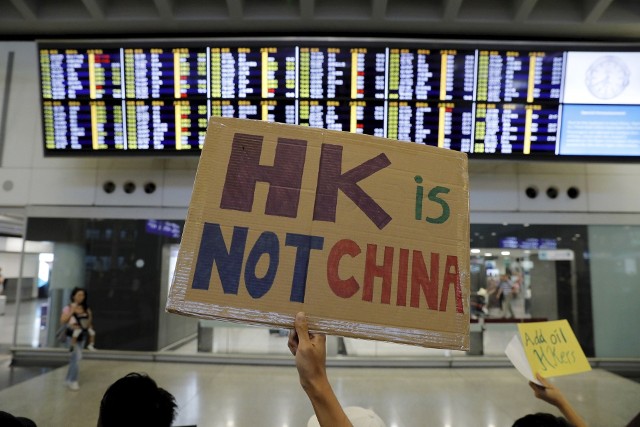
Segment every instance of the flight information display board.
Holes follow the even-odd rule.
[[[395,48],[389,50],[388,93],[387,97],[391,99],[408,100],[431,100],[436,101],[459,100],[473,101],[474,97],[476,60],[475,51],[439,50],[435,51],[428,49],[401,49]]]
[[[45,147],[48,150],[75,150],[83,152],[91,152],[101,150],[123,150],[125,145],[125,137],[123,115],[123,106],[118,103],[107,103],[103,101],[90,101],[86,102],[74,101],[48,101],[43,102]]]
[[[540,44],[512,43],[445,43],[441,41],[402,41],[313,40],[298,44],[283,39],[267,43],[211,41],[162,42],[149,40],[136,42],[40,42],[39,49],[44,145],[46,155],[129,154],[163,155],[198,154],[203,145],[209,116],[220,116],[270,121],[372,135],[430,145],[469,153],[470,158],[550,159],[555,158],[640,157],[640,106],[634,94],[640,92],[640,78],[630,71],[640,65],[640,53],[624,49],[602,51],[583,46],[580,51],[559,45],[540,48]],[[615,149],[609,150],[603,136],[615,134]]]
[[[473,104],[462,102],[425,102],[391,101],[388,105],[388,123],[386,137],[406,141],[410,141],[471,153],[473,124]]]
[[[558,128],[558,109],[540,104],[494,104],[478,103],[476,107],[475,120],[475,131],[473,149],[473,153],[491,153],[510,154],[515,153],[528,155],[533,152],[540,153],[554,153],[556,144],[556,136]]]
[[[555,52],[549,53],[537,52],[499,51],[480,50],[478,59],[477,92],[476,100],[490,102],[541,102],[545,101],[558,103],[560,98],[562,78],[563,57],[561,52]]]
[[[120,49],[86,49],[82,50],[72,49],[45,49],[40,51],[40,63],[42,98],[46,100],[101,99],[119,99],[123,98],[122,83],[122,55]]]

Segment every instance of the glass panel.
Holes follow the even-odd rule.
[[[77,285],[87,290],[89,303],[94,313],[97,348],[126,350],[264,354],[282,354],[286,352],[286,330],[252,327],[220,322],[210,322],[164,313],[164,306],[174,267],[183,221],[166,222],[139,220],[32,218],[28,223],[24,257],[20,257],[21,243],[17,251],[0,250],[0,267],[18,272],[22,261],[22,281],[27,289],[17,327],[18,344],[37,347],[58,346],[55,336],[61,310],[68,303],[71,289]],[[635,314],[640,293],[637,267],[640,227],[504,224],[477,224],[471,226],[471,312],[472,354],[501,355],[520,321],[568,319],[587,356],[593,356],[597,344],[598,356],[634,356],[639,353],[638,344],[622,338],[619,325],[628,324]],[[331,354],[376,356],[383,357],[396,355],[417,357],[451,355],[443,350],[423,349],[391,344],[337,338],[331,341]],[[2,337],[13,335],[4,322]],[[499,284],[508,280],[511,284],[510,298],[506,300],[509,285]],[[7,302],[6,311],[13,314],[12,325],[16,317]],[[11,273],[8,283],[20,275]]]
[[[157,351],[163,343],[174,342],[196,332],[196,320],[178,316],[170,316],[164,312],[164,306],[168,284],[169,256],[164,247],[179,244],[183,222],[178,221],[43,218],[30,218],[27,227],[27,237],[30,241],[48,242],[47,251],[26,254],[23,282],[40,284],[40,280],[48,282],[37,288],[43,291],[25,305],[25,315],[28,319],[18,325],[18,345],[55,347],[62,345],[56,337],[61,312],[70,302],[72,290],[77,287],[86,290],[88,306],[93,313],[93,328],[96,332],[96,347],[103,349]],[[162,320],[164,328],[161,335],[158,327]]]
[[[640,357],[640,345],[635,328],[640,322],[639,308],[640,304],[640,226],[590,226],[589,231],[589,244],[591,251],[591,259],[593,299],[593,309],[595,344],[595,355],[599,357]],[[628,327],[632,328],[631,336]]]
[[[593,344],[591,310],[591,291],[586,226],[513,224],[489,225],[471,225],[471,317],[484,320],[483,342],[484,354],[503,355],[508,342],[517,330],[516,322],[567,319],[574,330],[587,356],[593,355]]]
[[[24,323],[28,329],[34,323],[30,317],[25,317],[20,314],[25,312],[20,306],[24,300],[23,296],[30,298],[35,292],[37,295],[37,284],[32,280],[21,280],[24,272],[23,253],[28,252],[33,249],[24,243],[22,237],[24,232],[25,214],[22,209],[0,208],[0,348],[8,348],[16,343],[16,323]],[[27,267],[35,266],[31,261]]]

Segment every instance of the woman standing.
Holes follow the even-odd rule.
[[[79,389],[78,377],[79,375],[79,363],[82,358],[82,351],[88,338],[90,343],[88,348],[93,350],[93,342],[95,338],[95,333],[92,328],[92,313],[87,303],[87,294],[84,289],[77,287],[72,290],[70,300],[70,304],[64,307],[60,319],[61,324],[67,324],[67,343],[70,347],[71,357],[66,378],[66,384],[70,389],[75,391]]]
[[[2,295],[4,290],[4,280],[5,280],[3,275],[2,274],[2,268],[0,268],[0,295]]]

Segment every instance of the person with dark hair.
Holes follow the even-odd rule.
[[[87,292],[82,288],[77,287],[72,290],[70,298],[71,303],[63,308],[60,320],[61,324],[67,325],[67,341],[71,353],[71,357],[66,378],[66,384],[71,390],[75,391],[79,390],[78,375],[79,377],[79,363],[82,358],[82,351],[88,337],[89,341],[88,349],[92,350],[95,349],[93,345],[95,338],[95,332],[92,327],[92,313],[87,302]]]
[[[0,268],[0,295],[3,294],[4,288],[4,280],[5,280],[3,275],[2,274],[2,268]]]
[[[0,426],[5,427],[37,427],[36,423],[30,419],[25,417],[15,416],[9,413],[4,411],[0,411]]]
[[[514,423],[512,427],[573,427],[562,417],[557,417],[554,415],[547,413],[536,413],[527,415],[519,419]]]
[[[71,296],[71,304],[68,306],[71,312],[71,316],[69,319],[68,326],[71,330],[71,345],[70,350],[72,351],[80,336],[87,338],[88,334],[88,341],[87,349],[91,350],[95,350],[95,336],[96,334],[92,324],[93,316],[92,312],[88,305],[87,292],[81,288],[77,287],[73,289]]]
[[[173,395],[164,389],[159,387],[155,381],[146,374],[133,372],[119,379],[110,386],[103,395],[100,405],[97,427],[141,427],[145,426],[162,427],[170,427],[175,419],[177,405]]]
[[[571,405],[561,391],[538,373],[536,377],[542,386],[529,381],[529,385],[533,390],[536,397],[558,408],[565,418],[561,417],[557,417],[548,413],[542,413],[530,414],[515,421],[512,427],[587,427],[587,424]]]

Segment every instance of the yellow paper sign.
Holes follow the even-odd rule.
[[[573,374],[592,370],[589,363],[567,320],[517,324],[523,347],[533,373],[539,373],[544,377],[549,377]]]

